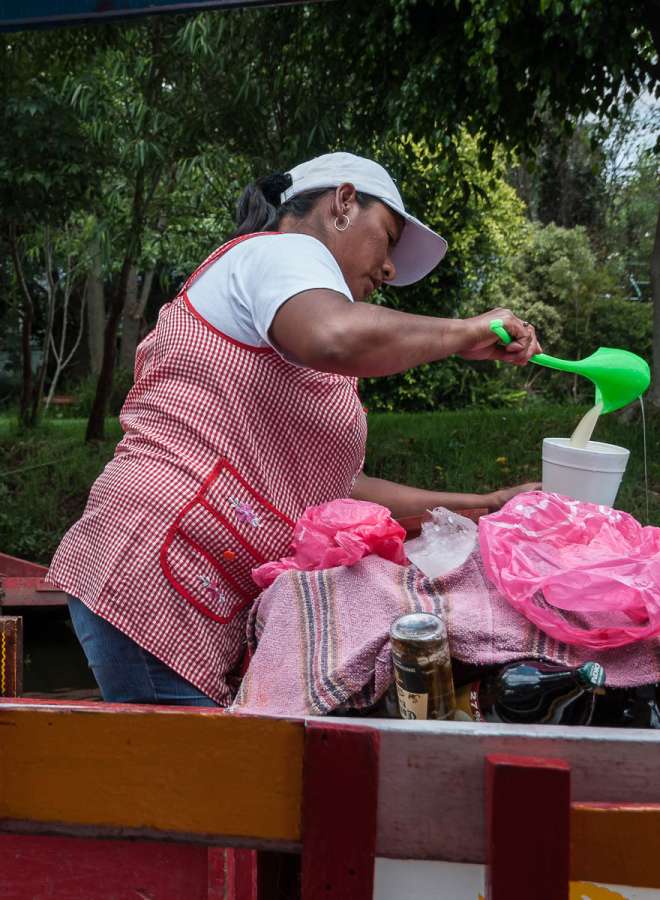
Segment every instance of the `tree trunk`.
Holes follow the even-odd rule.
[[[99,441],[104,439],[105,434],[104,429],[106,410],[112,389],[114,369],[116,356],[116,343],[119,324],[125,300],[130,271],[135,263],[130,255],[124,259],[118,285],[112,299],[109,313],[105,328],[102,366],[100,371],[95,395],[87,426],[86,441]]]
[[[20,258],[15,228],[10,226],[9,238],[13,263],[22,299],[21,347],[22,369],[22,381],[19,416],[21,423],[28,428],[31,424],[31,411],[33,387],[31,338],[34,313],[33,301],[26,282]]]
[[[54,322],[54,296],[50,295],[49,298],[46,329],[44,335],[42,346],[42,357],[34,380],[31,404],[30,419],[30,426],[35,427],[39,421],[42,405],[44,389],[49,360],[50,350],[50,341],[53,330]]]
[[[92,262],[85,288],[87,311],[88,343],[90,366],[90,370],[93,375],[98,376],[102,368],[105,319],[105,304],[103,278],[99,242],[96,238],[92,253]]]
[[[132,296],[127,299],[122,322],[122,329],[120,350],[119,367],[133,372],[136,351],[140,338],[140,331],[145,309],[150,295],[156,269],[154,266],[145,272],[139,296],[137,290],[137,280]],[[159,216],[156,228],[161,235],[165,229],[166,219],[162,211]]]
[[[70,302],[74,288],[74,275],[71,263],[71,257],[67,262],[67,273],[64,281],[62,315],[62,325],[58,347],[51,332],[50,344],[55,362],[55,366],[48,394],[45,401],[45,409],[48,410],[53,399],[60,376],[71,361],[75,354],[81,341],[84,329],[86,296],[84,291],[81,299],[77,334],[70,350],[66,353],[66,345],[69,329],[70,318],[69,313]]]
[[[139,328],[141,317],[141,294],[138,294],[138,273],[137,266],[133,266],[129,276],[128,288],[121,326],[121,338],[119,354],[119,369],[133,370],[135,351],[139,333]]]
[[[651,288],[653,308],[653,348],[652,371],[652,382],[649,397],[650,402],[656,407],[660,409],[660,208],[657,217],[655,236],[651,259]]]
[[[106,410],[112,387],[116,355],[116,346],[119,324],[125,304],[131,271],[139,254],[144,222],[144,171],[140,170],[137,175],[132,207],[132,219],[127,244],[127,248],[117,287],[111,302],[104,334],[103,360],[95,396],[87,425],[86,442],[103,440]]]
[[[39,420],[42,404],[45,382],[48,368],[50,349],[54,326],[56,293],[59,287],[55,284],[52,254],[52,246],[49,229],[47,230],[45,240],[44,252],[48,301],[46,326],[42,346],[42,358],[35,379],[32,399],[30,421],[31,426],[36,426]]]
[[[31,345],[33,312],[32,306],[24,302],[21,329],[22,382],[19,417],[22,424],[27,427],[31,427],[31,411],[33,388],[32,357],[32,349]]]

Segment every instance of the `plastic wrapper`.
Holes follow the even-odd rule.
[[[430,511],[431,520],[423,523],[420,536],[405,543],[406,556],[429,578],[437,578],[457,568],[464,563],[474,549],[477,541],[477,526],[474,521],[442,507],[438,507]]]
[[[310,571],[345,565],[350,566],[369,554],[375,554],[403,566],[407,563],[404,547],[405,529],[393,519],[388,509],[378,504],[348,499],[340,499],[307,509],[294,526],[292,542],[292,555],[276,561],[268,562],[252,570],[253,579],[259,587],[266,588],[285,570],[294,569]]]
[[[496,513],[481,518],[479,525],[480,548],[486,572],[497,588],[515,608],[555,640],[597,649],[617,647],[660,634],[660,527],[642,526],[629,514],[606,506],[577,501],[553,493],[529,492],[515,497]]]

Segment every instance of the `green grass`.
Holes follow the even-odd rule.
[[[412,414],[374,414],[369,416],[370,428],[366,470],[369,474],[436,490],[485,492],[503,486],[540,479],[541,470],[540,451],[543,436],[568,436],[587,407],[533,404],[521,410],[478,410]],[[90,485],[111,456],[121,432],[116,418],[106,421],[107,440],[96,447],[83,444],[86,421],[78,419],[49,420],[33,433],[19,431],[12,420],[0,418],[0,551],[47,564],[65,530],[82,512]],[[630,448],[631,457],[616,504],[644,523],[660,524],[660,417],[656,416],[647,428],[649,475],[649,520],[646,516],[641,422],[626,424],[610,415],[600,420],[594,438]]]
[[[49,562],[64,532],[81,515],[91,485],[113,453],[121,432],[118,421],[112,418],[106,422],[107,440],[96,446],[84,444],[86,421],[78,419],[50,419],[33,432],[19,430],[12,419],[0,418],[0,551],[45,564]]]
[[[544,437],[569,437],[587,406],[531,404],[520,410],[495,410],[483,409],[411,414],[375,414],[369,416],[369,443],[365,470],[368,474],[435,490],[487,492],[500,487],[541,479],[541,445]],[[643,524],[660,524],[660,416],[647,424],[647,452],[649,475],[649,517],[647,521],[644,481],[643,433],[640,420],[626,424],[611,415],[600,418],[593,439],[628,447],[632,453],[617,499],[617,507],[631,513]]]

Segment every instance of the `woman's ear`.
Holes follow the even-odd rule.
[[[351,208],[356,204],[356,189],[354,185],[350,183],[344,183],[337,187],[334,196],[332,209],[333,215],[338,216],[347,214]]]

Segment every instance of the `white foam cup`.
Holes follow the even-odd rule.
[[[579,500],[610,506],[614,503],[629,456],[629,450],[615,445],[590,440],[584,448],[570,446],[570,438],[544,438],[542,448],[542,486],[544,491],[558,493]]]

